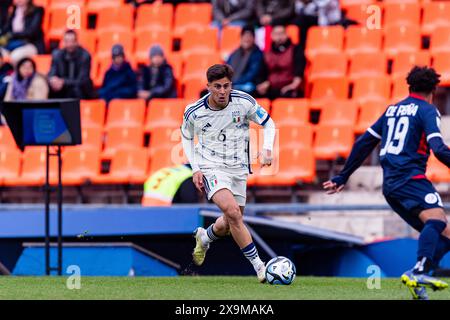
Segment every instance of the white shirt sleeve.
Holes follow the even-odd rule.
[[[195,135],[194,128],[194,124],[190,116],[186,119],[184,116],[183,121],[181,128],[181,132],[182,144],[184,152],[188,160],[191,165],[193,173],[194,173],[200,170],[198,165],[195,160],[195,156],[194,135]]]
[[[264,135],[263,150],[268,150],[273,151],[274,141],[275,139],[276,129],[274,121],[273,121],[270,117],[266,123],[265,122],[264,129]]]

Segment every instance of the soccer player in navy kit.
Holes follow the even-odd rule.
[[[420,232],[417,255],[417,263],[413,268],[402,275],[401,280],[410,290],[414,299],[428,299],[426,288],[441,290],[448,287],[447,283],[429,275],[438,264],[442,258],[450,249],[450,231],[440,196],[425,175],[427,163],[431,149],[439,161],[450,167],[450,149],[444,144],[440,130],[440,115],[436,107],[431,104],[434,91],[439,82],[439,75],[432,68],[416,66],[411,70],[406,79],[409,86],[410,95],[405,99],[388,107],[384,114],[356,141],[343,169],[339,174],[322,185],[329,195],[341,191],[352,173],[358,168],[377,145],[381,142],[380,161],[383,171],[383,193],[387,201],[394,211],[413,228]]]

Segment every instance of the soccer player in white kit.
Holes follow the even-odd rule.
[[[231,233],[232,236],[244,255],[252,264],[260,282],[265,282],[265,265],[260,258],[249,231],[243,221],[243,215],[246,199],[247,173],[251,173],[250,162],[250,154],[249,121],[253,121],[264,127],[264,139],[261,166],[270,166],[272,162],[272,153],[275,135],[275,124],[266,111],[249,94],[233,89],[231,80],[234,72],[230,65],[222,64],[217,64],[210,67],[207,71],[207,86],[209,93],[196,102],[186,107],[181,129],[183,149],[193,169],[193,182],[200,191],[205,190],[208,200],[212,200],[224,213],[211,225],[206,229],[199,227],[194,232],[196,244],[193,254],[193,262],[199,266],[203,264],[206,253],[212,242]],[[198,136],[198,143],[194,146],[194,136]]]

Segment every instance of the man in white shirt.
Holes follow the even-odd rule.
[[[249,142],[249,121],[255,122],[264,127],[264,142],[262,156],[262,166],[270,166],[272,162],[272,153],[275,134],[275,125],[267,112],[249,94],[236,90],[232,90],[233,69],[227,64],[217,64],[210,67],[207,72],[208,88],[209,93],[196,102],[187,106],[184,115],[181,131],[184,151],[193,169],[193,182],[200,191],[205,190],[208,199],[213,201],[221,210],[224,214],[206,229],[200,228],[195,229],[196,246],[193,253],[193,260],[196,265],[202,265],[207,251],[212,242],[230,233],[244,255],[252,264],[260,282],[265,282],[265,265],[260,259],[250,233],[243,221],[243,215],[246,199],[247,174],[251,172]],[[194,147],[194,136],[198,136],[198,144]]]

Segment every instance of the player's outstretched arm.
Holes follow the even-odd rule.
[[[357,170],[378,144],[380,142],[379,138],[370,133],[367,130],[355,143],[342,171],[339,174],[323,184],[323,188],[327,191],[327,194],[332,194],[341,191],[346,183],[353,172]]]

